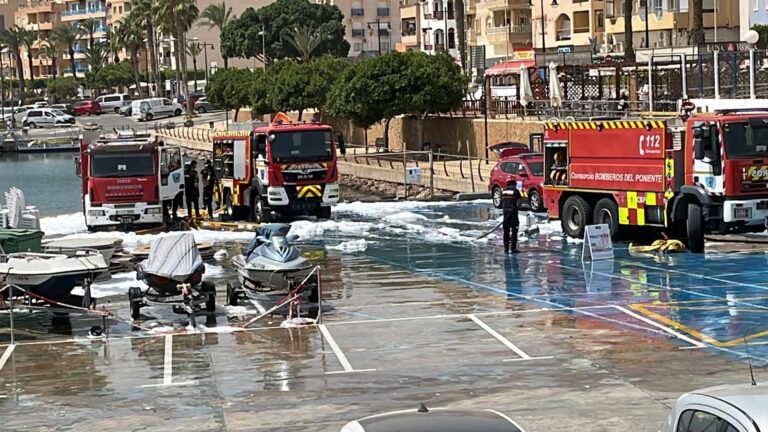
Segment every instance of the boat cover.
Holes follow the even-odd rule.
[[[141,265],[146,273],[171,279],[182,283],[186,281],[204,265],[192,233],[180,233],[156,238],[151,243],[148,259],[144,260]]]

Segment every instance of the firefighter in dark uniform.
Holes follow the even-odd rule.
[[[205,209],[207,210],[208,218],[212,219],[214,214],[213,209],[213,200],[214,190],[217,179],[211,162],[209,159],[205,161],[203,170],[201,170],[201,174],[203,186],[203,204]]]
[[[502,192],[503,224],[503,240],[505,253],[518,253],[517,240],[519,223],[518,212],[518,203],[521,198],[521,194],[516,187],[517,182],[514,180],[507,181],[507,186]]]
[[[193,207],[195,211],[195,217],[200,218],[199,207],[199,180],[198,173],[196,169],[197,165],[197,161],[193,160],[185,167],[184,173],[185,175],[185,186],[187,205],[188,217],[192,217]]]

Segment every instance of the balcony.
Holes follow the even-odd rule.
[[[31,14],[45,12],[52,12],[54,7],[54,1],[47,1],[43,0],[39,1],[28,1],[27,5],[19,7],[18,12],[22,13]]]
[[[352,36],[355,37],[359,37],[364,36],[365,31],[363,30],[365,29],[354,29],[353,27],[352,32]]]
[[[419,39],[417,35],[413,34],[414,35],[403,35],[401,39],[401,42],[404,46],[409,47],[418,47],[419,43]]]
[[[444,19],[444,15],[443,11],[435,11],[432,15],[432,19],[438,20],[442,20]]]
[[[351,16],[364,16],[364,9],[360,8],[352,8],[351,11]]]
[[[86,8],[80,9],[66,10],[61,12],[61,21],[70,21],[81,20],[89,18],[102,18],[106,16],[107,9],[104,7],[95,7],[91,8]]]
[[[434,46],[435,51],[440,51],[445,49],[445,44],[441,43],[436,43]]]
[[[432,51],[433,47],[433,45],[427,44],[425,44],[423,49],[425,50],[423,51]]]
[[[523,25],[519,25],[495,27],[487,29],[486,34],[486,38],[489,43],[505,43],[508,41],[513,41],[513,36],[521,36],[530,38],[531,32],[531,24],[525,24]]]
[[[465,1],[466,13],[471,15],[476,13],[477,3],[478,5],[479,0],[467,0]]]
[[[390,9],[388,8],[377,8],[377,17],[388,17],[390,14]]]
[[[570,29],[565,29],[563,30],[557,30],[556,33],[556,40],[559,41],[570,41],[571,39],[571,33]]]

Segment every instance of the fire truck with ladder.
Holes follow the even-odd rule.
[[[219,182],[215,190],[215,198],[220,208],[225,208],[227,217],[231,220],[248,219],[255,222],[268,222],[280,217],[285,218],[301,215],[311,215],[323,220],[331,216],[331,206],[339,201],[337,161],[337,149],[342,154],[346,153],[342,134],[335,134],[331,126],[314,122],[292,122],[283,114],[278,114],[270,124],[255,125],[252,130],[218,132],[213,138],[213,167]]]
[[[75,159],[76,173],[81,179],[83,209],[88,230],[93,231],[118,228],[127,231],[139,226],[152,226],[164,224],[163,202],[168,203],[183,192],[184,184],[182,151],[179,147],[165,145],[148,134],[138,134],[133,131],[117,131],[114,135],[100,136],[98,130],[84,130],[81,138],[80,153]]]
[[[704,237],[706,233],[721,234],[765,231],[768,214],[768,111],[751,109],[722,111],[685,116],[681,124],[680,120],[609,120],[546,122],[543,135],[545,173],[544,190],[544,203],[550,217],[561,220],[563,230],[569,237],[582,238],[587,224],[607,224],[614,239],[629,226],[660,226],[672,237],[684,239],[691,252],[700,253],[704,252]]]

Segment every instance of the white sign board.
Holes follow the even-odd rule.
[[[409,167],[411,168],[407,168],[406,175],[406,180],[408,184],[416,184],[420,183],[421,176],[421,172],[419,167]]]
[[[611,237],[609,228],[607,224],[602,224],[598,225],[586,225],[585,234],[582,256],[582,261],[593,261],[609,259],[613,259],[614,256]]]

